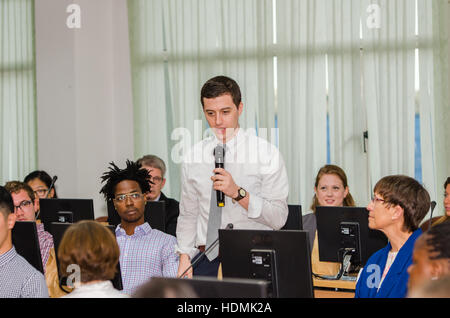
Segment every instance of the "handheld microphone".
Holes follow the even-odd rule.
[[[48,190],[47,191],[45,198],[48,198],[48,194],[49,195],[51,190],[54,186],[55,181],[56,183],[57,177],[56,175],[55,175],[52,180],[51,184]]]
[[[208,254],[210,250],[214,248],[217,244],[219,240],[219,237],[217,237],[217,238],[206,250],[202,252],[198,258],[177,278],[183,278],[186,273],[187,272],[197,264],[204,256]],[[232,223],[230,223],[226,226],[225,230],[230,230],[234,227]]]
[[[214,150],[215,162],[215,168],[224,168],[224,149],[222,146],[218,145]],[[216,192],[217,204],[218,207],[224,207],[225,205],[225,196],[223,192],[217,190]]]
[[[433,211],[436,205],[436,201],[431,201],[431,211],[429,220],[429,224],[428,229],[432,228],[431,227],[431,224]]]

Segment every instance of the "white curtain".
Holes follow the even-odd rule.
[[[277,25],[278,95],[278,122],[280,138],[280,150],[285,160],[289,177],[289,204],[301,204],[303,213],[309,210],[313,193],[315,177],[320,167],[326,163],[327,154],[326,143],[326,91],[325,70],[326,26],[324,12],[329,0],[282,0],[277,2]]]
[[[448,78],[449,70],[448,64],[449,54],[448,13],[450,4],[445,0],[436,1],[418,0],[419,23],[418,28],[419,58],[420,89],[419,98],[420,120],[422,151],[422,165],[423,181],[431,195],[431,199],[436,201],[437,205],[434,215],[442,215],[444,210],[442,193],[444,192],[443,185],[446,179],[450,174],[450,107],[448,90],[449,86]]]
[[[180,158],[183,152],[192,145],[203,138],[203,133],[207,128],[200,101],[200,91],[204,82],[215,75],[228,75],[237,81],[241,88],[245,110],[240,118],[240,125],[245,129],[259,127],[270,141],[271,131],[275,124],[273,59],[268,49],[273,40],[272,25],[272,0],[225,1],[213,0],[129,0],[129,8],[133,81],[133,93],[135,112],[135,151],[136,157],[149,153],[158,155],[165,161],[168,167],[167,183],[163,191],[173,197],[178,198],[180,190],[179,173]]]
[[[358,205],[366,205],[374,185],[382,177],[391,174],[405,174],[415,178],[415,165],[419,164],[415,157],[415,114],[420,115],[420,154],[424,187],[428,189],[433,200],[441,204],[440,189],[450,169],[448,162],[450,148],[449,139],[450,135],[444,124],[449,122],[450,111],[447,92],[448,78],[447,56],[448,50],[447,1],[409,0],[381,1],[363,0],[335,0],[327,7],[328,35],[329,48],[328,53],[330,134],[331,140],[331,161],[343,167],[348,176],[350,188]],[[363,135],[368,130],[368,143],[365,154]],[[417,66],[420,70],[419,87],[415,86]],[[419,65],[415,60],[416,48],[419,53]]]
[[[362,5],[363,9],[372,4],[378,5],[380,22],[379,27],[368,27],[366,19],[362,20],[363,54],[363,96],[367,114],[367,122],[369,137],[368,146],[371,190],[379,179],[387,175],[396,174],[403,174],[414,177],[414,154],[415,82],[415,49],[416,45],[415,26],[415,0],[398,0],[394,1],[384,0],[379,1],[363,0]]]
[[[414,177],[415,159],[414,122],[416,111],[420,112],[423,182],[434,198],[449,170],[448,160],[450,150],[447,63],[448,45],[446,0],[417,0],[419,31],[416,36],[416,0],[180,0],[129,0],[136,133],[135,146],[137,157],[149,152],[159,155],[169,164],[170,195],[177,197],[179,193],[179,153],[200,139],[206,126],[199,98],[200,87],[210,77],[221,74],[235,78],[241,86],[245,108],[240,124],[245,128],[255,127],[268,129],[267,138],[278,146],[286,162],[290,184],[289,204],[302,204],[304,213],[308,211],[313,195],[313,186],[318,169],[327,162],[327,114],[329,118],[331,163],[341,166],[347,173],[351,191],[358,206],[365,206],[370,198],[373,185],[382,177],[389,174],[406,174]],[[415,84],[415,48],[420,52],[420,92],[417,100]],[[364,148],[363,134],[368,130],[368,142]],[[379,9],[378,21],[373,21],[374,9]],[[280,129],[274,135],[270,130],[275,125]],[[189,133],[187,137],[181,138],[181,132]]]
[[[0,185],[12,179],[21,179],[37,166],[37,154],[35,80],[34,33],[34,2],[30,0],[1,0],[0,5],[0,139]]]
[[[364,206],[370,197],[370,186],[368,182],[368,175],[367,146],[365,150],[363,134],[367,129],[366,114],[362,99],[362,78],[360,25],[363,12],[360,1],[334,0],[326,9],[326,20],[332,27],[327,28],[328,48],[327,52],[328,78],[328,110],[330,121],[330,162],[343,168],[346,173],[351,194],[357,206]]]

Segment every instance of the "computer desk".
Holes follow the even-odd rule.
[[[356,281],[342,280],[331,280],[321,279],[313,277],[314,292],[315,298],[354,298],[356,286]]]

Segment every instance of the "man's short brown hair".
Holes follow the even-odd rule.
[[[23,182],[19,181],[10,181],[5,184],[5,186],[6,190],[11,194],[20,192],[21,190],[25,190],[28,194],[30,198],[33,202],[33,204],[35,200],[35,196],[34,192],[31,187],[27,184]]]
[[[119,260],[120,251],[116,239],[111,231],[106,227],[92,220],[84,220],[71,225],[66,231],[59,246],[58,254],[61,276],[68,276],[67,269],[69,265],[74,264],[79,266],[81,274],[80,280],[84,283],[96,280],[110,280],[114,278]]]
[[[240,88],[236,81],[228,77],[224,76],[216,76],[216,77],[209,79],[203,86],[201,90],[201,103],[204,108],[204,98],[216,98],[228,94],[232,97],[233,102],[238,109],[241,102],[241,93]]]
[[[378,181],[374,188],[374,193],[380,194],[388,206],[397,205],[404,209],[404,230],[411,231],[417,230],[421,221],[423,220],[430,208],[430,196],[428,192],[419,182],[412,178],[404,175],[391,175],[383,178]]]

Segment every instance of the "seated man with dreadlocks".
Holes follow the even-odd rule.
[[[175,251],[176,238],[151,227],[144,219],[145,202],[145,195],[150,189],[149,176],[148,172],[135,162],[127,160],[125,169],[120,169],[111,161],[109,170],[102,175],[102,182],[106,182],[100,192],[108,199],[112,200],[121,220],[115,231],[117,240],[120,250],[120,263],[123,285],[123,292],[130,295],[141,285],[148,281],[152,277],[176,277],[179,262],[179,258]]]

